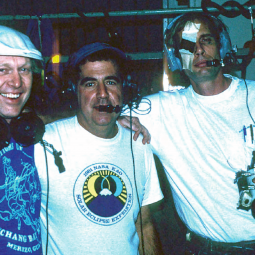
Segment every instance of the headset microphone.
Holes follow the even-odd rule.
[[[117,107],[115,107],[111,105],[100,105],[96,108],[98,108],[99,112],[103,112],[112,113],[112,112],[119,113],[121,110],[123,108],[118,105],[115,106]]]
[[[213,66],[216,67],[221,65],[222,67],[224,65],[222,60],[214,59],[210,61],[206,61],[206,65],[209,67]]]
[[[236,59],[234,53],[235,52],[230,52],[232,53],[227,53],[224,59],[220,60],[219,59],[215,59],[208,61],[206,61],[206,64],[208,67],[213,66],[215,67],[220,66],[224,66],[234,64],[236,63]]]

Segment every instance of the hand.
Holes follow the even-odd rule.
[[[133,137],[134,141],[136,141],[140,133],[144,136],[143,137],[142,143],[145,144],[147,143],[148,144],[150,143],[151,137],[149,131],[142,125],[137,117],[132,117],[132,130],[136,132],[135,133]],[[123,127],[125,128],[129,128],[130,130],[130,117],[128,116],[120,116],[118,119],[119,124]]]

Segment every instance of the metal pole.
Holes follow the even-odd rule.
[[[146,16],[161,15],[166,17],[170,15],[178,15],[186,13],[195,11],[196,12],[202,12],[204,11],[200,8],[182,8],[172,9],[168,8],[170,9],[147,10],[143,10],[123,11],[114,11],[107,13],[111,17],[116,17],[137,16]],[[17,20],[36,19],[40,18],[41,19],[47,18],[51,19],[72,18],[79,18],[80,16],[76,13],[62,13],[60,14],[44,14],[40,16],[20,15],[4,15],[0,16],[0,20]],[[89,13],[82,13],[87,17],[103,17],[106,15],[102,12],[93,12]],[[235,7],[225,7],[226,10],[237,11],[239,11],[239,9]],[[207,9],[209,12],[213,12],[217,13],[219,9],[215,8],[209,8]]]

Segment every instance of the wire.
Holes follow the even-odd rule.
[[[48,220],[48,211],[49,195],[49,178],[48,163],[46,150],[46,146],[44,142],[42,141],[40,141],[40,142],[44,149],[45,159],[46,166],[47,182],[47,186],[46,203],[46,227],[47,231],[46,242],[46,252],[45,254],[47,255],[48,253],[48,237],[49,233],[48,228],[49,227]]]
[[[140,102],[136,103],[132,102],[132,104],[128,104],[128,107],[124,107],[122,110],[122,115],[126,115],[124,114],[129,112],[127,112],[128,110],[131,114],[131,110],[132,111],[137,114],[140,115],[145,115],[150,113],[151,109],[151,101],[147,98],[142,98]],[[140,105],[142,105],[143,104],[148,106],[143,109],[141,109]],[[139,106],[139,109],[138,107]]]
[[[147,108],[143,109],[139,108],[141,109],[138,109],[138,104],[137,106],[132,108],[132,111],[137,114],[141,115],[145,115],[150,113],[151,109],[151,101],[147,98],[143,98],[139,104],[139,105],[142,104],[147,104]]]
[[[138,202],[139,210],[140,214],[139,215],[140,220],[141,236],[141,240],[143,255],[145,255],[144,244],[143,230],[142,221],[142,213],[140,201],[138,191],[136,179],[135,163],[133,149],[133,136],[132,129],[130,129],[130,145],[132,158],[133,166],[134,180],[136,193]],[[132,125],[132,114],[131,105],[129,105],[130,111],[130,128]]]
[[[253,118],[251,113],[250,110],[248,102],[248,97],[249,95],[247,83],[245,79],[244,80],[246,88],[246,105],[249,115],[251,118],[254,124],[255,124],[254,118]]]

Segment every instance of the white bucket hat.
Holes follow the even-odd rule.
[[[42,55],[36,48],[31,41],[28,36],[11,28],[4,26],[0,25],[0,55],[11,56],[19,56],[26,57],[39,60],[43,60]]]

